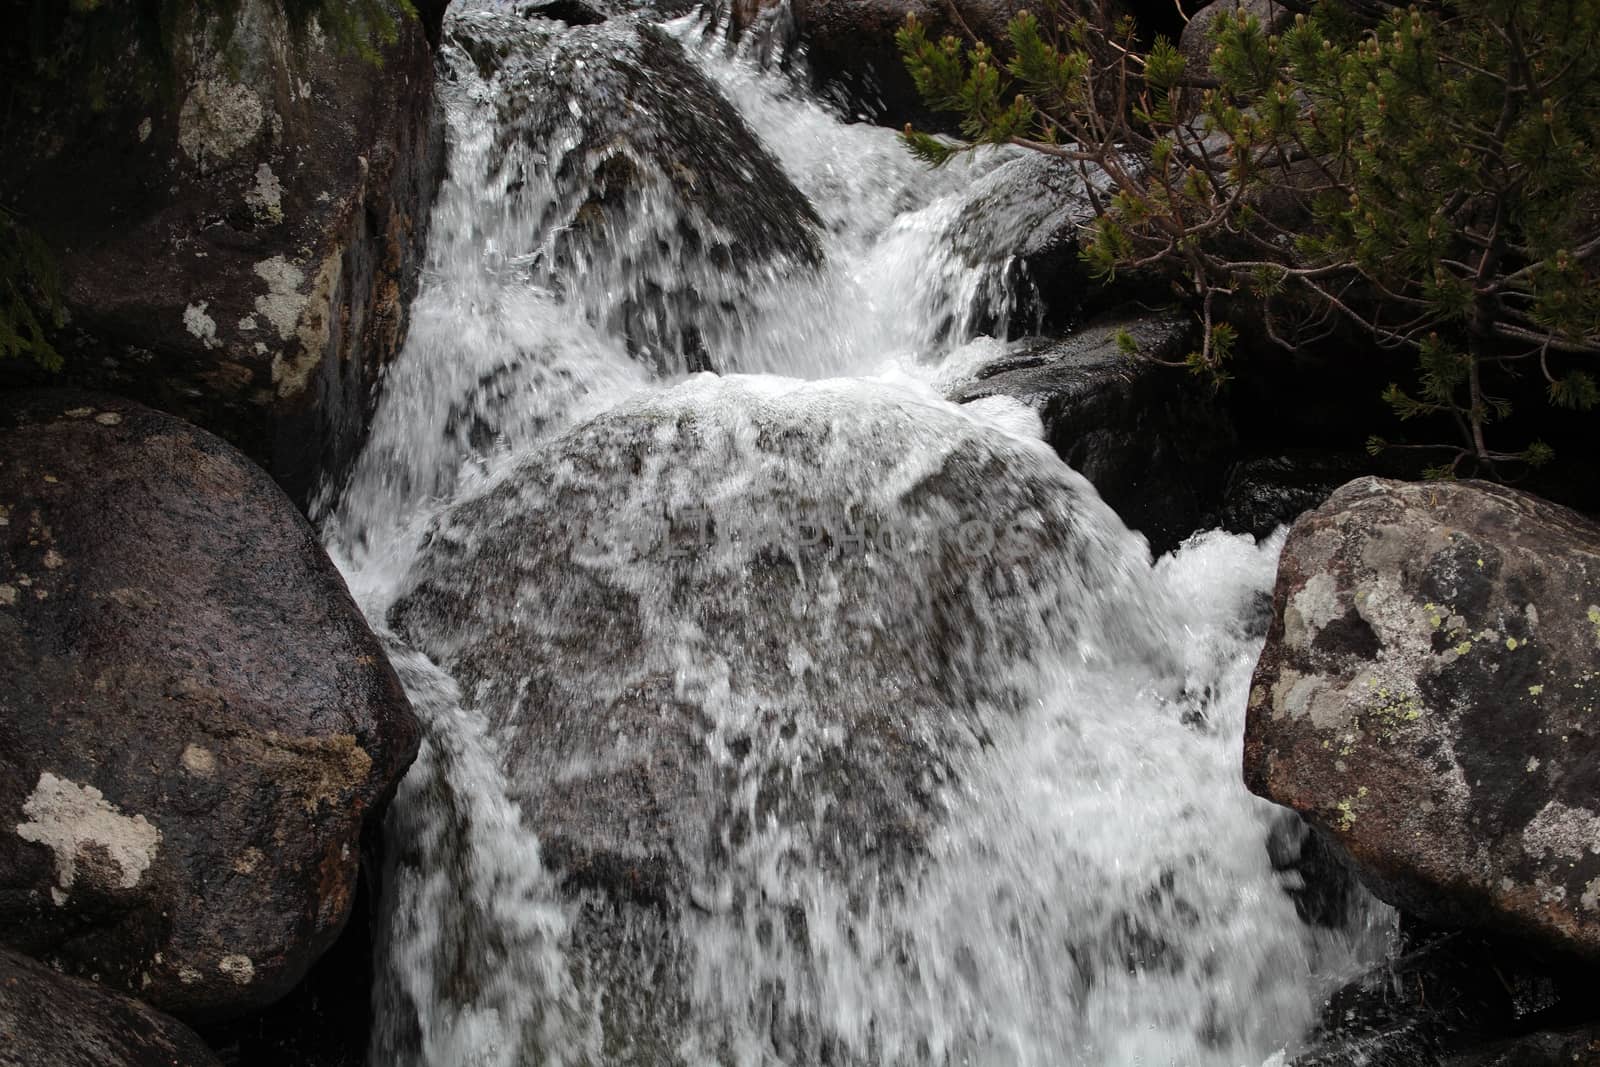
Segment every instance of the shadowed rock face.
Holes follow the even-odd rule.
[[[705,369],[708,337],[734,327],[750,288],[819,263],[818,216],[740,116],[665,32],[642,20],[623,16],[571,27],[471,3],[446,21],[443,57],[449,79],[479,99],[492,100],[497,116],[492,142],[481,156],[490,188],[505,191],[505,209],[516,221],[515,248],[492,250],[516,258],[506,266],[581,309],[594,325],[625,339],[634,355],[662,370]]]
[[[1121,313],[1101,317],[1063,338],[1031,344],[982,368],[973,380],[958,387],[949,397],[959,404],[1001,395],[1017,399],[1040,413],[1046,440],[1068,464],[1088,479],[1128,526],[1144,533],[1156,554],[1167,552],[1212,518],[1235,443],[1232,428],[1215,397],[1192,377],[1121,351],[1117,337],[1125,330],[1145,357],[1172,362],[1184,359],[1194,334],[1193,321],[1183,313]]]
[[[749,47],[762,59],[788,62],[797,48],[802,51],[812,84],[824,96],[833,100],[847,116],[897,128],[907,122],[923,127],[957,133],[958,115],[930,110],[918,94],[896,44],[895,34],[914,13],[934,40],[950,34],[966,39],[968,30],[982,40],[1004,44],[1009,19],[1027,6],[1014,0],[961,0],[955,3],[912,0],[733,0],[721,5],[728,19],[728,35],[736,42],[748,36],[758,38]]]
[[[64,391],[10,394],[0,412],[0,649],[10,673],[0,697],[0,941],[190,1018],[213,1019],[271,1002],[295,983],[344,926],[356,882],[360,832],[368,813],[386,797],[416,752],[416,728],[395,676],[311,529],[267,475],[211,434],[122,400]]]
[[[218,1067],[219,1062],[188,1027],[138,1002],[84,980],[68,977],[16,953],[0,950],[0,1063],[8,1067]]]
[[[58,49],[69,73],[56,82],[19,86],[44,102],[37,111],[14,107],[0,126],[0,198],[51,248],[62,276],[70,319],[57,345],[66,357],[65,383],[116,390],[212,430],[265,466],[297,503],[304,504],[323,474],[338,475],[360,446],[380,375],[404,337],[444,142],[433,95],[433,61],[422,20],[436,28],[444,4],[424,3],[423,20],[398,17],[399,35],[376,66],[338,48],[312,26],[296,28],[282,0],[245,0],[227,43],[185,21],[174,27],[168,86],[150,87],[134,72],[159,61],[132,12],[112,27],[128,60],[94,76],[74,71],[68,42]],[[98,108],[87,84],[103,83],[105,100]]]
[[[1253,680],[1245,745],[1244,771],[1251,790],[1301,812],[1351,853],[1369,887],[1384,899],[1439,926],[1480,926],[1591,959],[1600,958],[1600,647],[1600,527],[1564,509],[1502,487],[1480,483],[1398,483],[1369,478],[1351,482],[1294,525],[1282,556],[1268,641]]]

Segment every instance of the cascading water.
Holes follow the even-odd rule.
[[[688,20],[660,28],[621,18],[577,28],[470,1],[451,13],[441,57],[451,136],[451,172],[436,209],[429,271],[364,455],[323,521],[330,547],[391,652],[426,729],[422,754],[394,801],[382,908],[375,1064],[1259,1064],[1304,1034],[1328,985],[1382,950],[1375,912],[1333,931],[1304,924],[1264,847],[1277,813],[1239,784],[1239,731],[1278,543],[1207,534],[1160,562],[1039,439],[1037,417],[1006,401],[954,407],[941,394],[1005,345],[972,334],[1026,313],[1015,263],[993,250],[1064,208],[1004,200],[1002,171],[1040,164],[998,156],[928,173],[884,130],[843,124],[801,92],[695,44],[703,28]]]

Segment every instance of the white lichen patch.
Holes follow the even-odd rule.
[[[257,323],[254,315],[246,315],[240,319],[237,325],[239,330],[243,332],[254,331],[257,327]]]
[[[43,558],[43,563],[47,570],[54,570],[58,569],[65,563],[65,559],[53,548],[47,550]]]
[[[1522,831],[1522,848],[1532,858],[1541,858],[1548,854],[1564,860],[1576,861],[1582,859],[1587,851],[1600,854],[1600,815],[1588,809],[1571,807],[1553,799],[1533,817]]]
[[[1337,593],[1336,580],[1331,574],[1319,573],[1312,576],[1301,589],[1290,598],[1285,614],[1285,640],[1288,647],[1294,649],[1307,648],[1323,628],[1344,613]]]
[[[216,767],[215,755],[207,748],[194,744],[190,744],[185,747],[180,757],[181,762],[185,769],[193,774],[209,777],[215,773]]]
[[[178,139],[181,148],[203,173],[230,158],[254,139],[262,127],[266,113],[260,98],[252,89],[221,78],[203,80],[191,90],[180,109]]]
[[[137,134],[139,142],[142,143],[149,139],[152,131],[152,122],[150,118],[146,116],[139,124],[137,128]]]
[[[0,606],[14,606],[18,599],[18,591],[15,586],[8,584],[0,584]]]
[[[1592,911],[1600,911],[1600,876],[1586,883],[1583,893],[1580,897],[1580,903],[1585,910]]]
[[[272,365],[272,380],[279,398],[291,396],[304,390],[313,372],[322,359],[329,340],[333,309],[333,299],[342,278],[342,253],[336,249],[325,258],[307,296],[301,300],[302,310],[294,333],[299,345],[298,353],[288,354],[281,352],[275,354]]]
[[[35,789],[21,809],[28,821],[15,826],[17,835],[24,840],[44,845],[54,853],[59,887],[70,890],[78,877],[80,865],[106,888],[133,889],[154,860],[163,835],[142,815],[128,816],[106,801],[99,789],[74,783],[43,771]],[[94,848],[117,869],[107,872],[97,856],[91,865],[85,850]]]
[[[204,347],[209,350],[218,347],[220,343],[217,338],[215,321],[207,314],[207,301],[186,306],[183,316],[184,325],[190,334],[201,340]]]
[[[116,412],[108,412],[100,413],[94,417],[94,421],[98,424],[104,426],[114,426],[119,425],[122,421],[122,415]]]
[[[249,957],[241,954],[231,954],[222,957],[218,964],[218,970],[224,975],[240,985],[248,985],[254,978],[254,966]]]
[[[269,321],[284,341],[293,337],[307,298],[299,290],[304,281],[304,273],[280,255],[270,259],[257,263],[254,268],[255,273],[267,283],[268,293],[255,299],[255,310]]]
[[[261,163],[256,169],[254,185],[246,191],[244,198],[246,204],[257,217],[275,223],[281,222],[284,217],[281,201],[283,189],[280,182],[267,163]]]

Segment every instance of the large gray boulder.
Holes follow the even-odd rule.
[[[0,651],[9,672],[0,696],[0,942],[194,1020],[213,1020],[272,1002],[295,984],[344,927],[357,883],[361,831],[416,754],[417,729],[393,671],[310,527],[268,476],[231,447],[202,430],[123,400],[63,391],[9,394],[0,409]]]
[[[574,912],[570,942],[579,1003],[599,1002],[606,1063],[705,1063],[703,969],[730,967],[718,1019],[768,1019],[784,1062],[858,1062],[829,1042],[810,983],[776,984],[760,975],[776,959],[805,974],[836,929],[807,933],[807,922],[833,923],[828,902],[892,914],[945,812],[945,785],[1025,699],[1028,657],[1055,642],[1079,642],[1088,658],[1157,657],[1119,608],[1144,594],[1145,553],[1086,486],[1037,444],[997,436],[949,409],[911,404],[895,389],[701,378],[665,395],[632,402],[539,447],[440,518],[389,621],[455,681],[466,727],[483,730],[524,824],[538,834],[540,862]],[[454,977],[482,952],[502,952],[503,928],[476,935],[469,909],[502,905],[451,889],[463,899],[428,971],[447,983],[424,998],[469,1005],[497,994]],[[471,873],[458,832],[419,827],[396,844]],[[1086,927],[1075,955],[1086,968],[1122,958],[1116,934]],[[433,804],[465,805],[444,776],[426,779]],[[530,1023],[519,1055],[540,1060],[545,1033]]]
[[[61,277],[68,320],[56,341],[66,360],[64,383],[118,391],[205,427],[228,439],[269,470],[294,500],[303,504],[323,473],[338,474],[360,446],[379,378],[404,338],[443,144],[427,30],[436,29],[444,3],[423,3],[421,20],[386,0],[395,30],[392,44],[373,34],[343,44],[300,4],[276,0],[246,0],[203,22],[197,14],[213,5],[165,5],[175,24],[116,5],[56,5],[36,52],[28,28],[15,28],[3,53],[15,93],[0,137],[0,202],[50,248]],[[356,52],[362,40],[377,50],[370,61]]]
[[[1472,482],[1411,484],[1367,478],[1349,483],[1294,525],[1282,555],[1269,637],[1252,682],[1243,767],[1251,790],[1299,811],[1352,856],[1364,880],[1380,897],[1436,925],[1477,927],[1592,960],[1600,957],[1600,740],[1595,717],[1600,681],[1600,527],[1565,509],[1500,486]]]
[[[85,980],[65,976],[24,956],[0,948],[0,1067],[219,1067],[219,1062],[192,1030],[143,1004]]]

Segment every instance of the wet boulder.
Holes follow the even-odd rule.
[[[56,342],[65,359],[64,383],[115,390],[213,430],[267,468],[295,501],[304,504],[324,474],[338,475],[360,446],[381,374],[405,335],[443,143],[427,29],[436,27],[444,6],[435,0],[414,18],[397,2],[372,6],[387,13],[344,36],[284,0],[247,0],[207,19],[205,5],[172,5],[177,22],[111,5],[52,5],[37,30],[45,43],[35,56],[29,28],[18,29],[3,48],[16,91],[0,133],[0,203],[48,246],[62,283],[66,322]]]
[[[1105,293],[1091,285],[1078,256],[1080,229],[1093,218],[1093,209],[1082,179],[1070,163],[1027,151],[980,177],[968,191],[948,230],[951,245],[971,267],[985,269],[990,276],[982,292],[1011,325],[1036,332],[1047,326],[1066,326],[1085,300],[1101,300]],[[990,333],[1000,324],[991,320],[974,319],[973,325]],[[1004,294],[998,300],[989,293]]]
[[[1169,550],[1212,519],[1232,457],[1235,436],[1225,413],[1214,397],[1190,375],[1154,361],[1181,361],[1192,345],[1193,321],[1183,313],[1120,312],[1099,318],[1063,338],[1024,343],[983,367],[949,394],[953,402],[968,403],[995,397],[1010,397],[1037,411],[1043,423],[1046,440],[1068,464],[1089,480],[1127,525],[1143,533],[1158,554]],[[1144,357],[1125,351],[1126,340]]]
[[[156,1011],[142,1003],[85,980],[69,977],[16,953],[0,949],[0,1063],[8,1067],[219,1067],[219,1062],[198,1037],[183,1024]]]
[[[581,311],[593,324],[623,339],[640,361],[664,371],[709,369],[708,354],[730,338],[754,295],[777,278],[815,267],[821,257],[818,215],[736,111],[666,32],[641,18],[619,17],[573,27],[478,3],[452,13],[446,21],[443,60],[453,102],[482,110],[494,133],[465,160],[527,225],[514,248],[485,248],[484,253]]]
[[[1378,896],[1436,926],[1481,928],[1546,949],[1590,959],[1600,958],[1600,736],[1594,725],[1600,678],[1600,527],[1565,509],[1500,486],[1473,482],[1404,483],[1367,478],[1351,482],[1294,525],[1282,554],[1268,639],[1252,682],[1243,768],[1251,790],[1297,810],[1352,857],[1364,881]]]
[[[827,968],[817,954],[845,950],[849,913],[880,909],[887,923],[944,813],[944,787],[1025,698],[1028,658],[1065,641],[1093,662],[1155,655],[1110,607],[1138,603],[1148,573],[1142,548],[1086,486],[1038,444],[1002,436],[942,405],[910,403],[890,386],[698,378],[664,395],[634,400],[531,450],[439,518],[389,621],[447,674],[461,708],[449,744],[480,729],[524,825],[538,834],[540,862],[573,910],[574,1004],[603,1000],[600,1025],[606,1063],[708,1062],[725,1035],[694,1030],[695,1020],[770,1019],[785,1062],[858,1062],[827,1043],[814,986],[773,976]],[[448,980],[476,942],[464,911],[441,940],[430,970]],[[448,855],[462,833],[418,828],[405,847]],[[476,1004],[498,995],[494,988],[432,990],[423,1001]],[[529,1022],[521,1054],[536,1059],[546,1032]],[[438,803],[466,804],[442,778],[428,787]]]
[[[921,128],[956,131],[955,116],[930,110],[919,96],[899,52],[894,35],[914,13],[935,40],[949,33],[966,39],[968,28],[982,40],[1004,42],[1008,21],[1027,5],[1010,0],[959,0],[955,4],[924,0],[805,0],[732,0],[725,10],[730,37],[764,57],[790,62],[800,54],[809,80],[818,91],[835,102],[846,116],[897,128],[909,121]],[[752,45],[742,44],[747,34],[756,37]]]
[[[268,1004],[293,986],[343,929],[356,887],[361,831],[415,755],[416,727],[392,669],[309,526],[268,476],[231,447],[204,431],[120,399],[65,391],[10,393],[0,413],[0,649],[10,670],[0,702],[0,942],[139,997],[188,1020],[209,1021]]]
[[[1581,970],[1555,971],[1506,943],[1475,934],[1432,930],[1402,927],[1394,957],[1374,966],[1334,992],[1323,1007],[1320,1020],[1290,1062],[1293,1067],[1461,1067],[1496,1064],[1508,1067],[1560,1062],[1590,1063],[1587,1059],[1556,1061],[1537,1058],[1536,1052],[1550,1045],[1572,1049],[1565,1029],[1593,1016],[1592,974]],[[1508,1049],[1527,1054],[1530,1058],[1500,1058]]]

